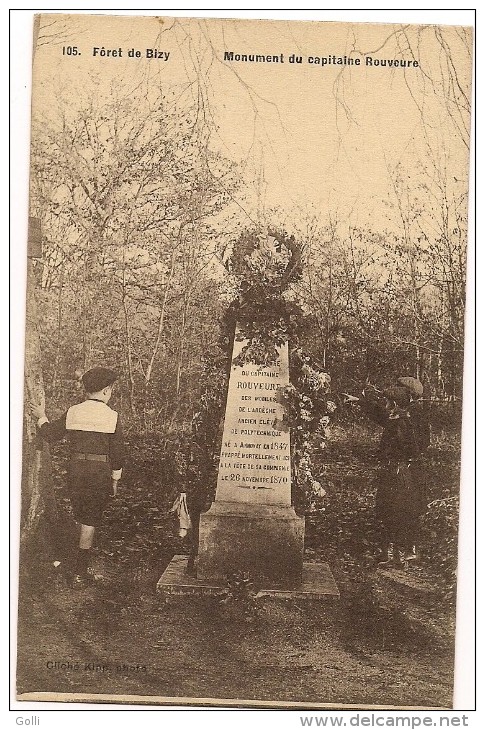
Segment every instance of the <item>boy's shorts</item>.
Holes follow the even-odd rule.
[[[76,521],[82,524],[92,526],[98,526],[102,523],[103,513],[111,493],[111,468],[109,463],[90,461],[71,461],[69,470],[68,479],[70,499],[74,517]]]

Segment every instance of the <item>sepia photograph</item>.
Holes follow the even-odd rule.
[[[474,491],[461,477],[466,299],[472,105],[473,27],[461,25],[145,16],[121,14],[41,13],[33,16],[31,117],[22,468],[16,498],[20,505],[16,698],[21,702],[292,709],[451,710],[454,700],[460,490]]]

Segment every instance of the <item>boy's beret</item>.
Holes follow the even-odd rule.
[[[397,382],[402,386],[408,389],[411,394],[415,397],[421,397],[423,394],[423,386],[421,382],[417,378],[411,377],[400,377]]]
[[[101,391],[104,388],[114,383],[118,379],[119,375],[118,373],[110,369],[102,367],[96,367],[87,371],[81,378],[85,389],[89,393],[93,393]]]

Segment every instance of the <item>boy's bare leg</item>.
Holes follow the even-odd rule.
[[[390,553],[392,542],[392,536],[386,526],[381,526],[381,532],[379,542],[379,551],[377,557],[377,562],[381,564],[386,564],[390,562]]]
[[[73,587],[83,587],[88,576],[88,571],[91,553],[91,549],[94,541],[95,527],[93,526],[81,524],[79,543],[79,547],[77,553],[76,566]]]
[[[401,567],[403,564],[401,559],[402,547],[402,546],[395,542],[393,548],[393,565],[396,567]]]
[[[87,525],[81,524],[81,529],[79,543],[79,548],[85,550],[91,549],[93,544],[95,531],[95,527]]]

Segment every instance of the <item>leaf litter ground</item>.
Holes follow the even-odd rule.
[[[18,663],[18,692],[49,692],[256,700],[261,701],[371,705],[451,707],[453,682],[454,602],[444,598],[443,578],[426,564],[410,565],[402,569],[376,568],[371,558],[376,538],[372,512],[374,460],[370,456],[369,433],[350,429],[350,435],[342,433],[321,457],[321,471],[328,488],[327,510],[307,521],[307,559],[329,561],[341,592],[341,600],[323,602],[281,601],[241,594],[224,603],[214,597],[175,598],[166,604],[156,592],[156,583],[173,555],[183,549],[175,535],[175,525],[166,514],[174,490],[152,481],[146,490],[144,472],[132,470],[132,482],[112,507],[96,551],[95,568],[104,578],[82,591],[72,591],[61,566],[38,560],[35,569],[21,570],[20,581]],[[445,450],[435,445],[429,462],[437,485],[456,461],[456,451],[448,444]],[[452,478],[458,479],[458,465]]]

